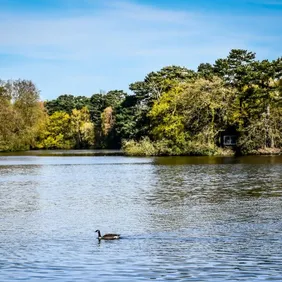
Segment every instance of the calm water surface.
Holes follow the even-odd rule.
[[[282,157],[207,158],[203,157],[175,158],[132,158],[120,156],[26,156],[0,156],[0,281],[51,281],[170,281],[282,281]],[[95,229],[100,229],[102,233],[113,232],[122,234],[122,240],[99,243],[96,237]]]

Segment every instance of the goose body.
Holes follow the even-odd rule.
[[[101,237],[101,233],[100,230],[96,230],[95,232],[98,232],[98,239],[101,240],[113,240],[120,239],[120,234],[106,234],[102,236]]]

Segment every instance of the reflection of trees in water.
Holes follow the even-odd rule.
[[[192,156],[194,157],[189,156],[185,157],[184,156],[178,157],[175,156],[171,157],[158,157],[154,158],[154,165],[167,165],[171,166],[176,165],[203,165],[218,164],[216,165],[225,164],[248,164],[259,165],[257,164],[265,165],[270,164],[277,165],[282,164],[282,156],[254,156],[232,157],[224,157],[202,156]]]
[[[3,217],[11,216],[17,214],[21,216],[26,216],[30,213],[34,211],[39,209],[39,195],[36,188],[39,184],[33,179],[34,170],[39,168],[34,166],[0,166],[0,187],[1,185],[0,194],[0,216]]]
[[[278,165],[197,165],[163,166],[156,166],[155,173],[156,182],[155,186],[147,197],[148,202],[152,205],[167,207],[183,205],[193,205],[197,203],[216,203],[234,200],[248,200],[248,198],[267,197],[280,197],[282,193],[281,189],[282,185],[282,167]]]
[[[199,226],[201,220],[207,224],[211,221],[222,219],[232,218],[232,212],[237,220],[246,220],[254,217],[261,211],[255,207],[257,201],[266,200],[270,198],[281,197],[282,193],[281,189],[282,185],[282,167],[278,165],[253,165],[233,164],[231,165],[157,165],[154,170],[155,180],[155,184],[146,195],[146,200],[149,205],[154,211],[152,214],[152,221],[156,225],[170,226],[176,229],[185,226]]]

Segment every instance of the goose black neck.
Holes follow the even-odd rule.
[[[101,236],[100,230],[95,231],[98,232],[98,238],[102,237]]]

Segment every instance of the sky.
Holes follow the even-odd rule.
[[[0,0],[0,80],[25,79],[32,80],[40,91],[41,100],[55,99],[60,95],[66,94],[90,96],[101,91],[122,90],[129,92],[129,84],[143,79],[150,71],[157,71],[166,66],[173,65],[183,66],[195,71],[200,63],[212,63],[219,58],[225,58],[231,49],[246,49],[256,53],[259,60],[266,59],[272,60],[282,56],[282,0],[106,0]]]

